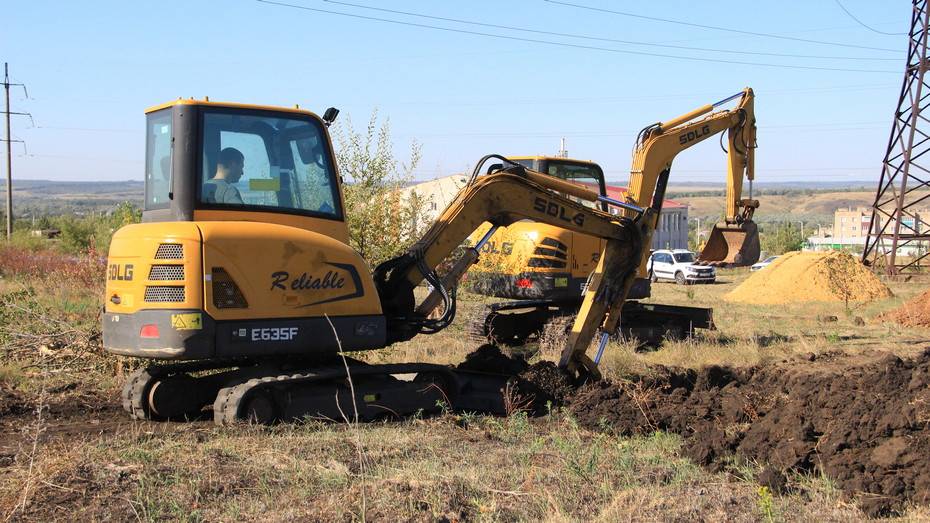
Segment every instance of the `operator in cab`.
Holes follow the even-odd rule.
[[[204,183],[203,194],[204,198],[207,202],[221,204],[244,204],[239,192],[235,185],[243,175],[244,157],[240,150],[230,147],[220,150],[215,175]]]

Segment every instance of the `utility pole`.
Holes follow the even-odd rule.
[[[4,81],[3,83],[5,91],[5,118],[6,132],[5,136],[6,148],[6,235],[8,242],[12,237],[13,224],[12,201],[12,160],[11,146],[12,142],[19,142],[25,144],[24,140],[14,140],[11,135],[11,128],[10,115],[25,115],[31,117],[30,113],[10,112],[10,86],[18,86],[22,87],[27,98],[28,98],[28,93],[24,84],[16,83],[10,83],[8,67],[8,63],[4,63]]]

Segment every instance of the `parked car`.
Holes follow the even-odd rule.
[[[762,269],[766,267],[772,263],[772,262],[778,258],[778,256],[771,256],[755,264],[750,267],[750,271],[754,272]]]
[[[672,280],[681,285],[693,283],[713,283],[716,279],[716,271],[714,267],[699,265],[695,265],[695,256],[693,252],[681,249],[673,250],[657,250],[653,252],[648,261],[647,267],[650,279],[654,282],[661,280]]]

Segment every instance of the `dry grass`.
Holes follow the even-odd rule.
[[[465,415],[351,426],[316,423],[262,427],[217,428],[209,424],[158,424],[123,421],[121,427],[82,432],[77,436],[39,438],[33,453],[29,437],[8,455],[0,453],[0,516],[18,520],[111,520],[422,521],[536,521],[773,520],[850,521],[863,516],[826,478],[793,477],[793,492],[782,497],[764,493],[752,479],[760,465],[735,463],[722,473],[710,473],[681,458],[679,438],[663,433],[633,438],[580,428],[565,413],[556,413],[533,420],[520,413],[505,419]],[[896,297],[846,310],[842,303],[764,306],[723,303],[720,297],[749,275],[744,271],[721,271],[721,284],[695,287],[656,284],[652,301],[714,307],[718,330],[688,341],[668,342],[658,351],[638,352],[634,343],[610,344],[602,366],[608,376],[618,378],[645,371],[653,363],[697,367],[708,364],[754,365],[838,351],[853,354],[881,350],[907,355],[925,348],[930,331],[878,323],[873,318],[923,291],[926,285],[889,282]],[[483,317],[486,299],[465,296],[455,325],[440,334],[416,339],[364,355],[370,361],[416,361],[458,363],[481,342],[469,336],[470,322]],[[94,401],[117,402],[111,366],[93,366],[94,371],[81,370],[88,360],[83,357],[74,361],[76,371],[65,369],[58,373],[81,383],[75,390],[57,391],[52,399],[95,391]],[[32,408],[41,399],[36,360],[22,355],[0,365],[0,391],[14,386]],[[537,358],[557,359],[561,325],[553,325],[539,345]],[[927,520],[927,508],[914,507],[902,520]],[[55,293],[39,293],[39,304],[57,300]],[[6,281],[0,294],[20,288]],[[853,324],[856,315],[866,319],[865,327]],[[821,322],[822,316],[837,316],[836,322]],[[49,390],[59,390],[53,378]]]
[[[679,456],[679,439],[661,432],[648,437],[624,438],[582,430],[569,418],[558,414],[531,421],[519,415],[504,419],[477,417],[464,423],[457,417],[364,425],[359,433],[367,464],[360,468],[350,426],[314,423],[272,428],[246,427],[227,429],[201,426],[163,437],[149,433],[145,424],[132,424],[124,432],[75,444],[47,446],[36,461],[32,476],[18,463],[0,471],[0,511],[26,520],[79,519],[222,521],[249,520],[361,521],[362,517],[361,492],[366,492],[365,519],[372,521],[540,521],[581,521],[726,519],[753,522],[763,516],[756,485],[741,474],[752,474],[755,468],[745,465],[722,475],[705,472]],[[779,519],[848,520],[861,516],[855,508],[841,501],[835,491],[813,482],[801,485],[794,495],[772,499],[770,509]],[[26,483],[33,485],[25,505],[20,503]]]

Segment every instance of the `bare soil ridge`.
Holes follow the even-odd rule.
[[[622,434],[648,433],[659,429],[685,436],[684,452],[695,461],[712,469],[722,468],[728,456],[736,455],[771,466],[764,480],[777,490],[786,471],[823,473],[854,498],[868,515],[877,516],[903,510],[909,504],[927,504],[930,494],[930,349],[914,359],[905,361],[891,354],[863,364],[828,356],[817,361],[735,370],[715,365],[699,371],[657,367],[653,376],[617,384],[604,382],[584,387],[568,399],[568,407],[582,424],[594,428],[608,427]]]

